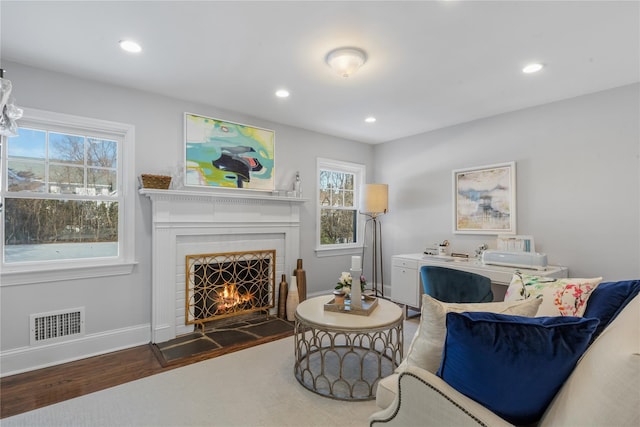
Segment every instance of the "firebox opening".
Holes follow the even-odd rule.
[[[237,252],[186,256],[186,293],[186,324],[200,324],[217,319],[260,311],[267,311],[274,306],[275,284],[275,250]]]

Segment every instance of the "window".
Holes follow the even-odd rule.
[[[323,159],[318,159],[318,227],[317,235],[319,251],[326,250],[361,248],[359,233],[361,221],[358,214],[360,189],[364,182],[365,166],[353,163]]]
[[[130,176],[133,163],[133,126],[34,110],[25,110],[24,118],[19,121],[18,136],[3,139],[1,187],[2,201],[2,259],[3,285],[7,279],[4,274],[50,270],[70,269],[74,266],[84,268],[94,265],[124,264],[132,260],[133,236],[133,200],[125,184]],[[52,280],[61,279],[54,274]]]

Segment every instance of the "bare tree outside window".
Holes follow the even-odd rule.
[[[118,158],[118,141],[37,129],[18,128],[19,136],[9,139],[7,143],[7,192],[4,198],[4,234],[5,262],[7,262],[7,247],[13,254],[17,245],[25,248],[30,246],[67,243],[118,243],[119,205],[117,196]],[[77,258],[96,256],[89,250],[68,251],[69,246],[55,246],[55,250],[49,250],[52,260],[60,257]],[[20,251],[16,259],[23,255],[28,259],[28,251]],[[54,255],[54,251],[67,253],[67,255]],[[112,255],[117,256],[117,244],[114,251]]]
[[[332,167],[329,161],[326,166],[322,165],[319,169],[319,220],[320,224],[319,231],[319,242],[320,246],[353,245],[358,243],[358,208],[356,200],[357,186],[360,181],[359,175],[360,165],[349,165],[344,168],[338,167],[344,162],[338,162]]]

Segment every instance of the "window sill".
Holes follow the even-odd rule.
[[[35,270],[25,266],[10,269],[5,266],[0,274],[1,281],[1,286],[9,286],[22,285],[69,280],[93,278],[122,275],[131,274],[138,262],[122,262],[118,263],[94,265],[68,266],[57,268],[39,268]]]
[[[363,246],[352,246],[354,247],[342,248],[315,248],[316,256],[320,258],[325,257],[339,256],[350,255],[361,255],[363,250]]]

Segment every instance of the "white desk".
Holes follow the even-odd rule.
[[[420,276],[420,267],[427,265],[432,265],[461,270],[478,274],[491,278],[494,295],[494,299],[498,301],[503,299],[507,288],[511,281],[514,272],[518,270],[523,273],[556,278],[566,278],[568,274],[568,267],[558,266],[548,266],[546,270],[530,270],[522,268],[488,265],[484,265],[479,259],[473,258],[469,259],[429,255],[418,253],[416,254],[392,255],[391,292],[391,300],[410,307],[419,308],[421,304],[421,296],[423,292],[423,288]]]

